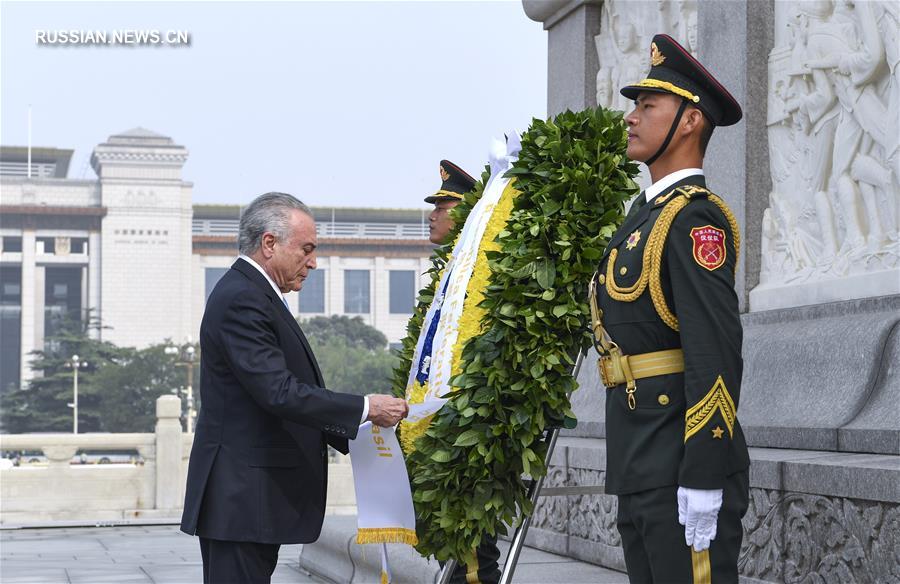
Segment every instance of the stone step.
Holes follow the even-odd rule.
[[[327,516],[319,540],[312,544],[303,545],[299,555],[299,567],[316,577],[337,584],[379,584],[381,571],[380,545],[356,545],[356,516]],[[526,546],[521,555],[515,573],[515,584],[544,584],[551,582],[570,584],[624,584],[628,582],[627,576],[620,572]],[[388,544],[388,553],[394,584],[415,584],[436,583],[440,573],[439,562],[421,557],[412,547],[400,544]],[[501,565],[505,560],[510,542],[501,541],[499,545],[501,552]]]

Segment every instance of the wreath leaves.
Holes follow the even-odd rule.
[[[543,432],[552,425],[575,426],[568,395],[578,385],[571,375],[575,354],[591,345],[586,289],[604,248],[624,216],[624,202],[636,194],[637,165],[626,158],[627,130],[620,113],[600,108],[575,113],[567,111],[547,121],[535,119],[522,138],[522,150],[508,175],[515,177],[518,191],[510,218],[497,239],[501,250],[487,253],[490,270],[480,334],[467,342],[462,351],[462,373],[450,379],[455,391],[407,456],[417,517],[418,551],[443,561],[452,558],[466,561],[486,534],[504,533],[520,513],[532,513],[522,475],[545,475]],[[400,365],[394,370],[393,394],[404,397],[414,349],[441,272],[453,247],[450,243],[437,249],[432,260],[431,283],[421,293],[400,352]],[[475,189],[451,212],[456,223],[448,241],[454,241],[482,192],[490,173],[487,167]]]

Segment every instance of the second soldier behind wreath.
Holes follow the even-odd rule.
[[[621,535],[628,574],[632,583],[737,583],[742,531],[741,519],[748,507],[748,452],[737,414],[742,372],[742,329],[734,284],[740,246],[738,225],[724,201],[707,189],[702,168],[705,151],[714,127],[736,124],[742,117],[741,107],[727,90],[695,59],[671,37],[656,34],[651,45],[651,69],[647,77],[620,91],[635,102],[635,109],[624,118],[629,128],[627,156],[648,165],[653,184],[641,193],[607,247],[591,287],[593,323],[601,373],[606,388],[607,493],[618,495],[617,527]]]
[[[429,216],[429,238],[432,243],[442,245],[449,243],[448,238],[454,226],[454,222],[449,212],[460,203],[464,195],[475,187],[476,181],[470,175],[448,160],[441,160],[440,167],[441,187],[439,191],[423,200],[427,203],[435,205]],[[500,555],[495,537],[485,536],[475,555],[477,564],[473,566],[458,563],[450,579],[450,584],[498,584],[501,574],[497,563]]]

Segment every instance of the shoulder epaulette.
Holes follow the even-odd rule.
[[[703,187],[695,185],[687,185],[685,186],[673,188],[670,192],[663,196],[657,198],[654,202],[654,206],[660,206],[665,204],[671,200],[674,196],[679,195],[689,200],[704,197],[708,197],[713,195],[709,190]]]

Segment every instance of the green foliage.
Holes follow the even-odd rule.
[[[45,339],[45,350],[33,352],[32,368],[37,374],[25,389],[12,391],[6,394],[1,408],[3,431],[11,433],[40,432],[72,432],[73,410],[66,405],[73,401],[73,370],[65,365],[75,353],[86,366],[79,370],[79,432],[152,432],[155,424],[155,399],[185,384],[185,372],[175,364],[175,357],[165,354],[163,344],[141,350],[119,347],[109,342],[91,338],[90,331],[102,328],[95,319],[82,324],[79,320],[65,319],[58,325],[57,332]]]
[[[363,348],[371,350],[384,350],[388,343],[387,339],[384,334],[377,329],[368,325],[360,317],[336,316],[329,317],[319,316],[304,320],[300,322],[302,328],[310,343],[322,344],[338,340],[349,346]]]
[[[510,171],[520,192],[506,227],[499,235],[500,251],[487,254],[491,272],[486,297],[481,306],[487,309],[480,334],[462,348],[462,373],[450,381],[457,390],[438,414],[407,459],[416,507],[420,552],[441,559],[465,559],[487,534],[496,534],[515,521],[518,513],[531,514],[522,475],[545,475],[543,433],[552,424],[574,424],[568,394],[577,387],[571,372],[577,352],[590,346],[587,286],[608,240],[624,217],[624,202],[639,191],[633,180],[639,169],[626,158],[627,131],[620,113],[599,109],[576,113],[566,112],[547,122],[535,119],[523,138],[519,160]],[[414,346],[436,286],[437,275],[451,250],[445,245],[433,258],[432,285],[421,294],[394,377],[394,394],[404,394]],[[479,186],[455,210],[457,232],[482,193]]]
[[[139,350],[131,348],[123,349],[123,354],[116,364],[102,367],[93,374],[91,381],[103,398],[100,409],[103,432],[154,432],[156,420],[156,399],[162,395],[172,394],[175,389],[186,386],[186,371],[175,363],[178,357],[164,353],[168,342]],[[195,410],[199,412],[199,361],[194,362],[193,396]],[[182,395],[182,411],[186,413],[187,407],[186,398]]]
[[[334,390],[361,395],[372,393],[389,393],[391,385],[391,373],[396,364],[396,358],[387,348],[387,338],[378,330],[365,324],[360,317],[333,316],[329,317],[316,317],[299,323],[307,336],[323,375],[327,387]]]
[[[89,332],[101,329],[96,319],[84,322],[66,316],[55,325],[56,332],[45,338],[45,350],[32,352],[31,369],[38,373],[23,390],[13,390],[5,394],[2,410],[4,432],[14,433],[31,432],[72,432],[73,410],[67,406],[73,399],[73,370],[66,367],[66,362],[76,353],[85,366],[79,369],[79,432],[100,431],[101,425],[98,407],[102,399],[97,387],[91,381],[92,373],[107,364],[114,363],[123,352],[113,344],[89,338]]]

